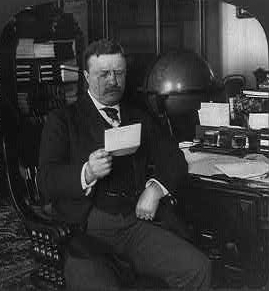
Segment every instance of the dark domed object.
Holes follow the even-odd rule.
[[[214,79],[213,73],[208,64],[204,59],[197,54],[191,51],[171,52],[159,57],[154,64],[146,77],[145,84],[145,90],[150,95],[166,96],[164,103],[168,115],[176,115],[176,114],[200,108],[200,103],[205,97]]]

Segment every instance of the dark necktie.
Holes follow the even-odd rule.
[[[103,110],[106,114],[108,117],[112,119],[112,121],[115,121],[119,123],[120,121],[118,115],[118,110],[114,108],[109,107],[105,107],[105,108],[100,109]]]

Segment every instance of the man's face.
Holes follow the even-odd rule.
[[[126,62],[124,57],[120,54],[104,54],[98,56],[94,55],[90,57],[87,64],[88,66],[88,73],[85,69],[84,75],[89,86],[89,90],[92,96],[101,103],[105,105],[112,106],[119,102],[123,94],[125,87],[126,66]]]

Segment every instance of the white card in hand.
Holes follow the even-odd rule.
[[[128,155],[133,153],[137,150],[140,145],[141,141],[141,123],[137,123],[132,125],[120,127],[116,127],[111,129],[105,130],[105,150],[115,156],[119,156]]]

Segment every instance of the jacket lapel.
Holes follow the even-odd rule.
[[[99,112],[96,108],[90,97],[85,92],[85,94],[80,100],[78,106],[79,106],[79,110],[82,114],[81,115],[82,120],[81,121],[86,127],[90,132],[93,138],[96,142],[98,146],[104,146],[104,133],[105,127],[103,119]]]
[[[145,154],[144,150],[138,149],[138,151],[133,155],[132,156],[132,161],[134,169],[135,180],[136,186],[138,193],[139,194],[143,191],[145,182],[144,180],[145,172]],[[130,104],[127,104],[127,102],[122,100],[120,108],[121,112],[121,121],[122,126],[127,125],[129,125],[141,122],[141,116],[138,116],[134,111]]]

